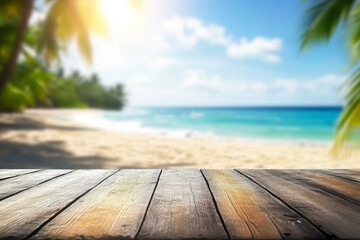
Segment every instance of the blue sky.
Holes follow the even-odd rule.
[[[92,36],[94,51],[94,62],[90,67],[83,63],[74,46],[64,58],[67,70],[79,69],[86,74],[97,72],[105,84],[110,85],[120,82],[125,84],[130,106],[166,106],[263,105],[341,105],[341,97],[339,87],[346,77],[345,67],[347,63],[348,54],[341,34],[337,34],[328,44],[320,44],[312,47],[303,52],[300,51],[300,37],[303,30],[302,24],[306,5],[300,0],[279,0],[275,1],[261,0],[243,0],[229,1],[211,0],[145,1],[141,9],[136,9],[126,1],[102,0],[102,9],[109,22],[108,33],[105,37]]]

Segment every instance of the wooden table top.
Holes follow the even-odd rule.
[[[198,169],[168,170],[152,169],[94,170],[0,170],[0,238],[27,239],[196,239],[360,239],[360,170],[237,170]]]

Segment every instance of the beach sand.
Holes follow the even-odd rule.
[[[0,114],[0,168],[360,168],[360,157],[359,152],[353,152],[352,156],[346,158],[336,159],[329,154],[329,146],[307,144],[303,145],[292,143],[268,141],[235,140],[206,138],[183,138],[157,135],[106,131],[87,127],[78,123],[57,119],[68,114],[98,113],[98,110],[28,110],[20,114]]]

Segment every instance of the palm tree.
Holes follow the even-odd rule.
[[[314,42],[323,40],[328,41],[339,27],[346,30],[346,35],[351,54],[351,58],[349,62],[349,70],[355,69],[344,84],[343,89],[345,93],[345,105],[338,121],[336,128],[336,137],[334,142],[333,149],[338,155],[340,148],[345,146],[350,147],[358,138],[360,123],[360,68],[359,64],[360,56],[360,0],[321,0],[315,2],[308,10],[306,15],[307,17],[306,21],[307,27],[302,37],[302,50]]]
[[[77,45],[84,58],[89,62],[91,61],[91,48],[89,36],[89,32],[94,32],[99,33],[103,32],[105,21],[101,14],[96,0],[89,0],[85,1],[77,0],[44,0],[44,6],[39,7],[48,9],[45,20],[42,26],[42,35],[38,44],[37,49],[38,53],[42,53],[48,62],[57,58],[59,54],[60,50],[66,50],[66,46],[71,39],[75,38],[78,44]],[[0,18],[14,21],[14,19],[18,21],[18,30],[13,43],[9,56],[0,69],[0,95],[11,78],[16,66],[17,61],[20,54],[26,31],[28,27],[31,14],[35,7],[35,0],[0,0]],[[86,20],[84,16],[90,16]]]
[[[0,8],[3,10],[4,17],[16,17],[17,13],[21,16],[17,34],[13,44],[12,51],[8,59],[5,63],[0,74],[0,93],[3,91],[7,83],[10,79],[14,71],[17,61],[19,55],[21,50],[21,46],[25,36],[26,31],[31,14],[32,8],[35,0],[24,0],[21,4],[19,0],[12,1],[10,0],[5,0],[1,2]]]

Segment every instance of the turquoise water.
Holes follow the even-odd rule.
[[[119,113],[107,113],[104,117],[108,120],[126,122],[137,122],[139,127],[163,130],[185,131],[189,132],[209,134],[224,137],[267,139],[290,140],[329,141],[333,138],[334,127],[341,110],[339,107],[195,107],[177,107],[175,108],[137,108],[129,109]]]

